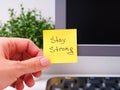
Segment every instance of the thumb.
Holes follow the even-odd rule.
[[[19,67],[19,75],[22,75],[28,73],[33,73],[41,70],[49,67],[50,63],[50,60],[46,57],[36,57],[23,61],[21,61]]]

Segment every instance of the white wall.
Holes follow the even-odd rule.
[[[20,11],[20,4],[24,4],[23,5],[27,11],[28,8],[32,9],[36,8],[41,11],[43,16],[47,18],[50,17],[51,17],[53,22],[55,22],[55,0],[0,0],[0,21],[2,21],[2,23],[7,22],[5,21],[9,19],[9,14],[8,9],[11,8],[13,8],[18,14]]]

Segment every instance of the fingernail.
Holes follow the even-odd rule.
[[[41,65],[42,66],[44,67],[49,66],[50,62],[50,60],[46,57],[40,59]]]

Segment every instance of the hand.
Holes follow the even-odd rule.
[[[25,83],[28,87],[32,87],[34,85],[34,81],[33,76],[35,77],[39,77],[41,74],[41,70],[49,67],[50,63],[49,59],[43,56],[42,52],[32,41],[28,39],[16,38],[8,38],[2,37],[4,38],[0,38],[0,90],[1,90],[7,87],[7,86],[11,86],[17,89],[18,90],[22,90],[24,87],[23,82],[25,82]]]

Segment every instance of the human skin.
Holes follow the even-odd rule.
[[[0,37],[0,90],[1,90],[7,87],[7,86],[11,86],[17,89],[18,90],[23,90],[24,86],[23,82],[25,82],[25,83],[28,87],[32,87],[34,85],[34,81],[33,77],[37,77],[41,76],[42,72],[43,69],[48,68],[50,64],[50,60],[46,57],[43,56],[42,52],[32,41],[28,39],[18,38],[12,38]]]

